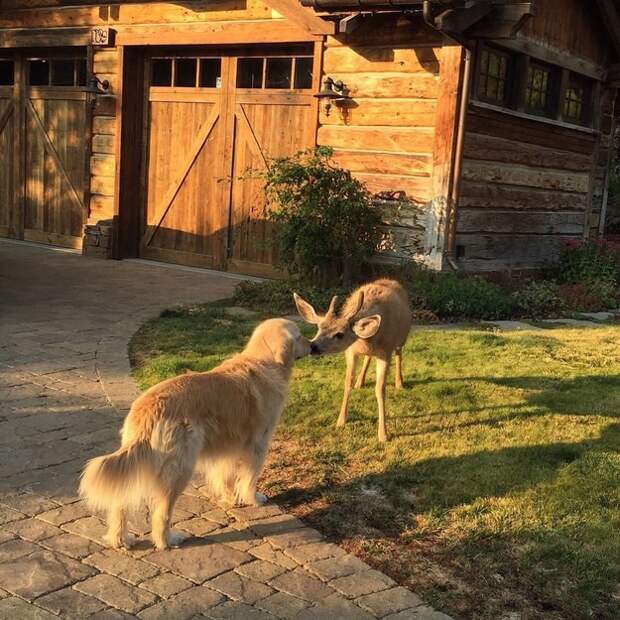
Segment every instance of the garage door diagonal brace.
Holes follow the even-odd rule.
[[[174,179],[155,215],[153,219],[154,224],[149,226],[142,242],[143,247],[148,246],[156,233],[180,190],[182,185],[193,166],[205,142],[209,136],[219,117],[220,111],[217,106],[211,113],[204,124],[199,131],[197,137],[190,150],[190,155],[183,167],[181,174]]]
[[[86,211],[85,205],[75,188],[68,175],[58,153],[51,140],[39,116],[30,99],[26,99],[27,106],[35,122],[44,142],[45,149],[53,160],[58,170],[65,181],[69,189],[69,194],[75,206],[82,211]]]
[[[0,134],[3,132],[5,127],[12,115],[14,110],[14,106],[11,101],[7,106],[4,111],[0,117]]]
[[[242,105],[237,105],[236,116],[238,120],[245,129],[247,138],[247,143],[254,152],[260,159],[265,168],[267,165],[267,161],[262,149],[245,111]]]

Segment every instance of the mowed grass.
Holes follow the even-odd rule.
[[[516,611],[519,618],[619,618],[620,610],[620,328],[610,326],[593,329],[568,328],[500,334],[479,329],[414,330],[404,353],[405,390],[388,389],[388,429],[392,440],[383,446],[376,441],[376,407],[371,372],[367,387],[353,394],[347,428],[334,429],[341,396],[344,366],[343,356],[303,360],[296,369],[289,399],[261,486],[268,495],[425,598],[428,603],[459,618],[501,619]],[[226,316],[218,306],[195,306],[149,322],[136,335],[131,346],[137,380],[143,388],[186,370],[207,370],[243,346],[256,321]]]

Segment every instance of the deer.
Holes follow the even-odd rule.
[[[378,405],[378,438],[381,443],[387,441],[385,401],[387,374],[393,355],[396,361],[395,386],[398,390],[403,388],[402,361],[402,350],[412,325],[412,315],[407,294],[401,284],[394,280],[383,278],[359,287],[347,298],[340,312],[336,312],[338,297],[334,296],[325,315],[318,314],[312,305],[295,292],[294,299],[299,314],[305,321],[318,327],[317,333],[310,344],[310,355],[319,355],[345,352],[346,368],[343,399],[336,427],[342,427],[346,424],[349,404],[358,358],[364,356],[362,367],[354,388],[363,388],[366,376],[372,357],[376,360],[376,378],[375,393]]]

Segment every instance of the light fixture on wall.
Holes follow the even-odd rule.
[[[110,82],[106,79],[102,80],[95,75],[94,74],[90,80],[90,84],[86,91],[87,92],[94,95],[109,95]]]
[[[323,86],[322,90],[313,96],[317,98],[322,102],[323,108],[326,116],[329,116],[333,104],[334,106],[341,107],[349,98],[349,90],[341,80],[334,81],[331,77],[326,77],[323,82]]]

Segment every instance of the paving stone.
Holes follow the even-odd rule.
[[[319,541],[285,549],[284,553],[300,564],[306,564],[329,558],[338,558],[346,555],[346,551],[334,544],[323,541]]]
[[[230,519],[227,514],[223,509],[219,508],[215,508],[201,515],[202,517],[220,525],[226,526],[229,523]]]
[[[16,597],[11,597],[0,600],[0,620],[56,620],[56,616],[47,611]]]
[[[239,521],[251,521],[260,520],[282,514],[282,510],[277,506],[273,504],[268,504],[260,506],[250,506],[231,509],[227,512]]]
[[[299,564],[282,552],[282,551],[274,549],[269,543],[264,543],[250,549],[248,553],[258,558],[281,566],[288,569],[295,569]]]
[[[321,581],[311,576],[301,568],[289,571],[271,580],[268,584],[278,590],[309,601],[318,601],[330,595],[333,591]]]
[[[183,592],[165,601],[159,603],[146,609],[138,614],[139,618],[146,620],[185,620],[193,617],[197,614],[207,614],[209,609],[225,600],[223,596],[217,592],[204,586],[195,586],[190,589]]]
[[[337,594],[333,594],[309,608],[301,612],[299,615],[295,616],[296,620],[333,620],[337,618],[339,620],[374,620],[375,616],[360,608],[352,602]]]
[[[412,608],[422,605],[421,599],[404,587],[395,587],[390,589],[366,595],[356,599],[357,604],[379,617],[383,617],[403,610]]]
[[[168,598],[192,587],[195,587],[193,583],[171,573],[163,573],[146,580],[139,586],[155,594],[164,599]]]
[[[47,593],[72,584],[91,575],[95,572],[92,568],[84,565],[72,559],[47,551],[41,550],[21,558],[0,564],[0,587],[19,596],[28,600],[32,600]]]
[[[291,531],[283,532],[267,536],[266,537],[269,543],[275,547],[283,550],[287,549],[311,542],[322,540],[321,534],[316,530],[312,528],[303,528]]]
[[[5,529],[0,529],[0,544],[1,544],[9,540],[13,540],[16,537],[14,533],[9,531]]]
[[[63,533],[58,536],[46,539],[40,542],[41,546],[51,550],[59,552],[69,556],[75,559],[81,559],[94,553],[102,549],[101,545],[81,536],[68,533]]]
[[[62,533],[62,530],[50,524],[35,518],[31,518],[23,520],[9,523],[4,526],[21,538],[32,541],[39,541]]]
[[[73,534],[85,537],[103,546],[108,546],[104,539],[107,529],[100,519],[90,516],[67,523],[62,526],[62,529]]]
[[[236,600],[251,604],[274,593],[273,589],[263,583],[248,578],[235,572],[231,571],[219,576],[205,584],[234,600]]]
[[[310,563],[307,566],[308,570],[316,575],[321,579],[325,581],[329,581],[336,578],[354,574],[369,570],[368,565],[353,555],[349,554],[336,558],[329,558]]]
[[[351,575],[335,579],[329,584],[343,594],[348,597],[353,598],[387,589],[395,585],[395,583],[392,579],[380,572],[370,569],[369,570]]]
[[[77,520],[90,515],[90,512],[83,502],[76,502],[57,508],[44,512],[38,515],[37,518],[58,526]]]
[[[286,568],[273,563],[262,560],[255,560],[237,568],[236,571],[240,574],[251,579],[265,583],[286,571]]]
[[[84,561],[85,563],[95,567],[101,572],[111,574],[131,583],[137,585],[143,581],[158,574],[159,570],[151,564],[145,562],[131,557],[124,552],[112,549],[105,549],[88,557]]]
[[[123,611],[111,608],[98,612],[91,616],[90,616],[88,620],[136,620],[137,616],[127,613]]]
[[[169,570],[174,573],[199,584],[230,570],[243,563],[251,561],[252,557],[245,553],[231,548],[227,545],[205,542],[209,539],[199,539],[194,541],[188,541],[185,546],[179,548],[156,552],[145,557],[147,561]]]
[[[118,609],[134,614],[157,601],[157,597],[148,591],[130,586],[119,579],[113,576],[105,574],[99,574],[85,581],[83,581],[75,585],[75,589],[84,594],[95,597],[107,604]]]
[[[240,529],[237,527],[229,526],[217,530],[210,534],[208,538],[211,541],[227,545],[237,550],[246,552],[263,542],[263,539],[259,537],[249,529]]]
[[[256,535],[262,537],[301,528],[305,527],[304,526],[303,522],[292,515],[282,514],[267,518],[254,521],[250,523],[249,527]]]
[[[10,508],[4,506],[0,506],[0,525],[15,521],[21,519],[25,519],[26,515],[20,512],[14,510]]]
[[[176,523],[176,527],[177,527],[196,536],[203,536],[220,528],[220,525],[201,517],[194,517],[194,518]]]
[[[178,500],[175,505],[175,510],[183,510],[192,514],[193,515],[200,515],[206,512],[213,510],[214,508],[213,504],[203,497],[199,496],[194,496],[186,494],[183,494]]]
[[[0,563],[8,562],[40,550],[40,547],[31,542],[18,539],[13,539],[0,545]]]
[[[204,612],[209,618],[231,620],[273,620],[273,616],[266,612],[243,603],[234,601],[230,601]]]
[[[425,606],[421,606],[414,608],[385,616],[383,620],[452,620],[451,617],[443,613],[436,611],[429,607]]]
[[[309,602],[290,595],[284,592],[278,592],[268,597],[257,602],[256,606],[272,614],[278,618],[286,620],[297,617],[297,614],[311,605]]]
[[[23,494],[4,498],[0,501],[3,505],[29,516],[33,516],[42,512],[50,510],[58,507],[56,503],[45,497],[33,494]]]
[[[107,606],[99,600],[93,597],[85,595],[71,588],[65,588],[36,599],[36,604],[66,619],[71,619],[80,620],[94,613],[104,609]]]

